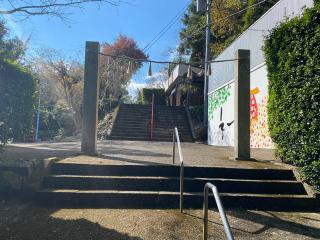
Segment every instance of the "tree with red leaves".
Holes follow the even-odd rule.
[[[100,61],[100,90],[100,105],[103,105],[111,99],[115,99],[118,101],[123,101],[128,94],[127,87],[133,75],[139,70],[142,65],[142,63],[138,61],[133,61],[114,57],[110,57],[102,55]],[[133,39],[123,35],[119,35],[113,44],[105,43],[102,46],[102,53],[113,56],[118,56],[127,57],[135,59],[147,59],[148,57],[138,46],[137,42]]]

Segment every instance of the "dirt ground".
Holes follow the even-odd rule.
[[[63,209],[35,207],[30,203],[12,202],[3,202],[0,203],[0,239],[7,240],[19,239],[24,240],[49,240],[53,239],[82,240],[98,240],[103,239],[122,240],[131,239],[135,240],[148,239],[156,240],[189,239],[202,239],[202,211],[198,210],[186,210],[184,214],[180,214],[178,210],[151,210],[113,209]],[[301,239],[320,239],[320,213],[312,213],[272,212],[240,210],[228,210],[227,214],[235,239],[264,239],[273,240],[286,239],[290,240]],[[217,211],[211,211],[209,217],[209,239],[225,239],[223,228]]]

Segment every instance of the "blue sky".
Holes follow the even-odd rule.
[[[118,7],[107,5],[98,6],[94,4],[87,5],[82,9],[72,9],[67,11],[71,13],[68,17],[71,22],[67,24],[56,18],[51,18],[47,16],[33,17],[23,21],[10,21],[10,25],[17,35],[25,39],[31,37],[29,45],[30,49],[30,53],[39,48],[53,48],[62,52],[65,57],[70,58],[77,58],[82,61],[85,41],[113,42],[119,34],[123,34],[133,38],[137,41],[138,45],[143,48],[166,24],[191,1],[187,0],[131,0],[129,4],[123,4]],[[180,18],[162,38],[155,43],[147,52],[151,59],[164,60],[170,59],[169,49],[175,49],[178,43],[179,37],[179,32],[182,26]],[[145,65],[133,78],[133,82],[130,87],[136,87],[145,82],[146,78],[147,67]],[[157,67],[155,65],[155,72]]]

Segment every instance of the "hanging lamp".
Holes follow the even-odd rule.
[[[130,74],[132,71],[132,63],[130,60],[128,66],[127,70],[127,74]]]
[[[190,64],[189,65],[187,74],[187,78],[190,78],[191,79],[193,75],[192,68]]]
[[[207,69],[207,74],[209,77],[212,73],[212,70],[211,65],[209,62]]]
[[[148,77],[152,77],[152,73],[151,62],[149,63],[148,76]]]

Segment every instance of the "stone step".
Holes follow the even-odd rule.
[[[114,133],[116,134],[112,134],[109,136],[115,140],[115,138],[121,138],[129,140],[141,141],[141,140],[145,139],[145,141],[150,140],[151,140],[151,135],[150,133],[144,134],[132,134],[134,133],[128,134],[118,134]],[[159,141],[172,142],[172,137],[170,138],[166,136],[164,135],[166,134],[159,135],[161,134],[153,134],[152,137],[155,141]],[[187,135],[185,136],[180,136],[180,142],[193,141],[192,137]]]
[[[170,129],[174,130],[174,127],[178,127],[178,129],[190,129],[189,125],[187,123],[175,122],[171,123],[169,122],[163,123],[155,122],[154,125],[154,127]],[[131,121],[121,121],[123,120],[115,122],[114,126],[121,127],[130,126],[139,128],[140,127],[152,126],[150,122],[138,121],[137,120]]]
[[[172,136],[170,137],[164,137],[158,138],[160,137],[153,137],[151,140],[151,137],[144,137],[138,136],[140,137],[134,136],[122,136],[110,135],[112,136],[108,136],[107,139],[114,140],[120,140],[137,141],[150,141],[167,142],[172,142]],[[194,142],[194,139],[192,138],[181,138],[180,141],[183,142]]]
[[[132,124],[123,125],[117,124],[113,127],[114,131],[116,129],[120,130],[129,128],[135,131],[145,130],[146,131],[150,131],[150,124],[149,126],[145,124],[136,124],[132,123]],[[158,125],[154,125],[154,131],[165,131],[172,134],[174,128],[169,128],[168,125],[166,127],[162,127]],[[178,128],[179,134],[180,132],[182,133],[184,132],[190,134],[190,130],[189,126],[181,126],[181,124]]]
[[[130,191],[94,190],[53,189],[45,189],[35,193],[35,205],[70,207],[89,207],[124,208],[158,208],[167,209],[179,207],[179,192],[147,191]],[[291,211],[306,210],[312,210],[319,209],[319,202],[315,198],[304,195],[290,195],[268,194],[264,195],[260,194],[233,194],[221,193],[220,197],[225,208],[239,208],[263,210],[287,210]],[[202,209],[203,204],[203,197],[202,193],[184,193],[184,208]],[[209,195],[209,207],[212,208],[216,207],[213,195]]]
[[[52,175],[45,178],[44,184],[44,188],[53,189],[67,189],[90,190],[108,190],[131,191],[158,191],[179,192],[179,177],[146,177],[126,176],[122,177],[116,176],[93,176],[71,175]],[[307,194],[302,183],[295,181],[263,180],[250,180],[228,179],[202,178],[184,178],[184,192],[202,192],[205,183],[210,182],[216,186],[220,191],[222,193],[234,193],[267,194],[282,194],[303,195]]]
[[[146,108],[151,109],[151,104],[149,105],[132,104],[131,104],[121,104],[121,107],[124,108],[133,109],[135,108],[142,109]],[[184,107],[178,106],[174,106],[158,105],[154,105],[154,108],[157,109],[163,109],[167,110],[165,109],[179,110],[183,110],[186,108]]]
[[[149,135],[151,123],[150,119],[151,109],[150,105],[147,106],[134,104],[121,104],[119,111],[113,126],[112,133],[109,139],[121,140],[144,141],[172,141],[172,130],[168,132],[168,129],[172,129],[176,126],[180,126],[179,131],[181,128],[181,141],[192,141],[192,137],[186,113],[184,107],[155,106],[154,111],[154,134],[152,140]]]
[[[141,128],[137,128],[133,126],[132,127],[128,126],[124,127],[118,127],[118,126],[114,128],[113,127],[111,135],[120,135],[118,136],[125,135],[130,135],[130,134],[138,137],[139,136],[149,136],[151,131],[150,128],[145,128],[147,127]],[[156,130],[154,127],[153,131],[153,135],[156,136],[163,136],[168,137],[168,135],[172,137],[173,131],[156,128]],[[182,131],[180,129],[179,134],[180,138],[187,137],[191,136],[190,135],[190,131],[186,129]]]
[[[154,108],[154,112],[185,112],[185,108],[171,108],[167,106],[165,107],[156,107]],[[131,111],[138,111],[151,112],[152,110],[151,106],[149,107],[137,107],[125,106],[121,106],[120,110]]]
[[[87,164],[65,163],[61,163],[53,163],[51,167],[51,173],[55,175],[75,175],[98,176],[136,176],[145,177],[149,176],[176,177],[180,176],[180,167],[177,165],[134,165],[103,165]],[[292,181],[296,180],[292,170],[288,169],[258,169],[211,167],[185,166],[184,171],[186,178],[209,178],[230,179],[263,180],[285,180]]]
[[[187,118],[184,114],[174,115],[173,117],[173,114],[155,114],[154,117],[154,119],[163,120],[186,120]],[[141,112],[133,113],[123,112],[119,112],[119,115],[117,116],[121,116],[123,118],[129,118],[129,119],[133,117],[135,118],[149,120],[151,119],[151,115],[150,114],[140,113]]]
[[[150,126],[151,122],[150,119],[146,119],[128,118],[120,118],[114,123],[117,124],[125,124],[129,123],[142,124],[149,124]],[[189,124],[187,121],[183,120],[168,120],[164,121],[157,120],[155,119],[153,124],[162,125],[164,126],[165,124],[173,126],[189,126]]]

